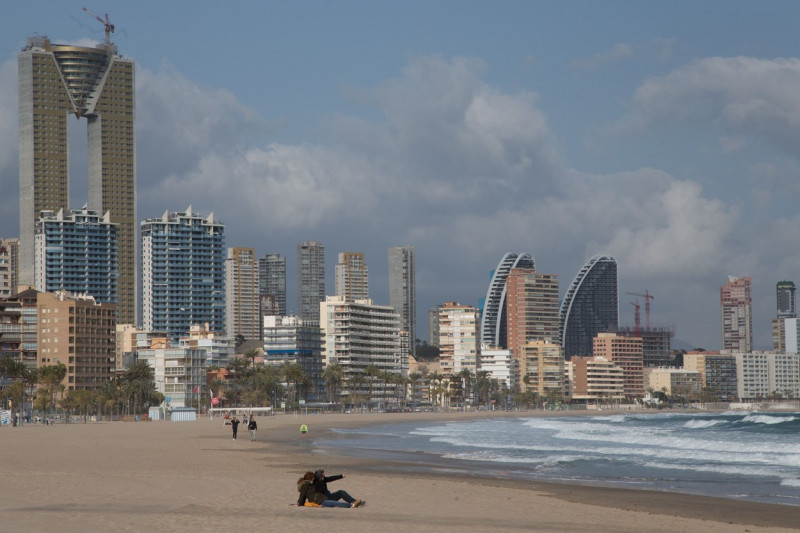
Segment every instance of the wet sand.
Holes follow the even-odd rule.
[[[2,492],[0,499],[0,531],[197,531],[296,531],[311,528],[322,531],[437,532],[531,531],[568,532],[772,532],[800,530],[800,508],[659,492],[483,478],[460,475],[450,470],[407,468],[402,464],[387,465],[383,460],[336,455],[334,450],[316,453],[314,443],[331,437],[330,428],[349,428],[410,420],[445,420],[498,414],[458,414],[410,413],[257,417],[259,428],[255,442],[250,442],[246,427],[240,425],[239,438],[233,442],[230,428],[219,418],[185,422],[107,422],[0,429]],[[304,471],[324,467],[327,474],[344,473],[346,478],[331,484],[331,489],[344,489],[369,503],[358,509],[297,508],[295,483]],[[298,428],[303,422],[309,426],[309,435],[302,439]]]

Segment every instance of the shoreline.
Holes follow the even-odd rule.
[[[485,473],[460,466],[457,460],[442,459],[439,464],[387,459],[383,455],[379,458],[367,459],[359,458],[349,453],[335,453],[324,452],[324,457],[334,459],[336,464],[367,475],[384,475],[426,480],[443,479],[455,479],[485,486],[526,490],[571,503],[596,505],[626,511],[634,511],[735,524],[785,528],[800,531],[800,506],[748,501],[729,498],[657,490],[650,488],[631,488],[585,482],[567,482],[510,478],[495,478]],[[342,437],[336,433],[335,429],[354,429],[370,426],[419,421],[430,422],[444,422],[485,418],[511,417],[518,418],[637,414],[656,414],[646,410],[606,410],[601,412],[587,411],[523,411],[424,413],[409,413],[341,415],[364,417],[360,420],[325,421],[315,426],[323,433],[318,440],[335,440]],[[308,415],[305,419],[312,420],[316,416],[340,416],[336,415]],[[385,462],[392,463],[391,468],[385,469]],[[381,419],[370,420],[373,415]],[[406,452],[413,455],[422,452]],[[682,413],[687,411],[673,410]]]
[[[237,442],[221,418],[202,418],[194,422],[106,422],[52,426],[33,425],[22,428],[0,428],[4,490],[0,498],[4,529],[22,531],[185,531],[207,532],[243,528],[278,532],[320,527],[327,531],[435,532],[544,531],[688,533],[779,532],[799,531],[798,510],[795,506],[747,502],[653,491],[531,481],[508,480],[461,474],[446,468],[419,471],[404,463],[342,455],[333,450],[317,450],[314,443],[333,437],[337,428],[355,428],[408,421],[442,421],[504,416],[564,416],[564,412],[422,413],[284,415],[256,418],[259,428],[255,442],[250,442],[248,431],[240,429]],[[359,510],[296,508],[296,481],[304,471],[324,468],[328,475],[343,473],[347,477],[330,485],[332,490],[344,489],[369,503]],[[300,438],[299,424],[308,424],[309,436]]]

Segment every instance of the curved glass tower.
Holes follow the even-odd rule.
[[[507,348],[506,315],[506,280],[511,268],[535,268],[534,258],[531,253],[522,253],[510,252],[505,254],[494,271],[486,294],[481,321],[481,342],[491,347]]]
[[[560,336],[565,357],[568,361],[572,355],[591,356],[593,339],[600,332],[616,331],[618,327],[618,276],[616,259],[610,256],[596,255],[589,259],[576,275],[563,299],[560,311]]]

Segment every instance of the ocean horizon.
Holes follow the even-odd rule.
[[[767,503],[800,506],[800,412],[708,412],[628,413],[535,417],[504,417],[447,422],[409,421],[352,429],[335,429],[335,438],[314,443],[314,448],[321,453],[334,447],[339,453],[387,461],[385,468],[395,470],[438,471],[496,478],[620,487],[691,494]]]

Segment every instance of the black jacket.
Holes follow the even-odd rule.
[[[300,506],[304,506],[305,502],[308,501],[317,504],[322,504],[326,499],[324,495],[316,491],[313,483],[302,479],[298,481],[297,487],[299,494],[297,505]]]
[[[327,482],[332,482],[343,478],[343,475],[336,475],[332,476],[315,476],[314,481],[314,486],[317,492],[329,496],[331,493],[327,486]]]

